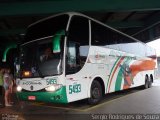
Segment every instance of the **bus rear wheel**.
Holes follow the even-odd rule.
[[[145,83],[144,88],[146,89],[150,87],[150,81],[148,76],[146,76],[145,79]]]
[[[152,86],[153,79],[150,75],[149,81],[149,85],[148,88],[151,88]]]
[[[88,103],[92,105],[98,104],[101,100],[102,98],[102,87],[100,83],[96,80],[95,79],[92,83],[90,93],[90,98],[88,98]]]

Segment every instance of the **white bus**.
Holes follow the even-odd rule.
[[[18,86],[17,87],[17,94],[19,99],[23,101],[39,101],[57,103],[68,103],[84,99],[88,99],[89,104],[97,104],[105,94],[117,91],[135,87],[143,85],[147,88],[151,87],[154,77],[154,71],[156,64],[155,51],[136,39],[131,37],[96,20],[80,13],[70,12],[55,15],[32,24],[28,28],[25,37],[25,42],[20,47],[20,62],[16,65]]]

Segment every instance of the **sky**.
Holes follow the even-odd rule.
[[[147,44],[152,47],[156,49],[157,56],[160,56],[160,38],[158,39],[157,39],[148,43]]]

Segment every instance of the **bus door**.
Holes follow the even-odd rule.
[[[80,99],[86,98],[87,96],[87,86],[89,82],[88,78],[86,77],[88,74],[88,72],[86,70],[87,66],[86,68],[85,63],[88,55],[89,47],[89,20],[83,17],[79,16],[73,16],[70,22],[70,24],[68,32],[67,40],[66,59],[66,83],[67,91],[68,101],[74,101]]]

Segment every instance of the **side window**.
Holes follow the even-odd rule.
[[[98,46],[104,46],[108,44],[107,41],[106,37],[108,36],[108,31],[105,30],[107,29],[103,26],[97,23],[92,21],[91,24],[91,29],[92,35],[91,33],[92,43],[90,44]]]
[[[67,56],[67,61],[68,67],[73,68],[77,67],[76,66],[76,44],[72,42],[69,42]]]
[[[79,43],[80,43],[81,47],[83,44],[83,46],[85,45],[89,45],[89,23],[88,19],[87,19],[83,17],[77,16],[73,16],[70,24],[69,31],[68,39],[69,41],[73,41]]]
[[[80,66],[79,51],[79,47],[78,43],[72,42],[71,41],[69,42],[68,43],[67,58],[66,63],[67,61],[66,66],[67,74],[71,74],[75,73],[79,71],[81,67]]]
[[[139,49],[134,49],[137,48],[142,48],[145,46],[143,45],[139,42],[134,40],[129,37],[122,34],[111,29],[104,26],[93,21],[91,23],[91,29],[92,27],[91,34],[92,41],[91,43],[92,45],[101,46],[117,50],[133,54],[143,55],[144,57],[144,54],[139,52]]]
[[[86,18],[79,16],[73,16],[71,20],[70,27],[69,25],[69,30],[67,40],[67,46],[68,50],[67,51],[67,55],[66,73],[69,74],[73,74],[77,72],[83,67],[88,55],[89,47],[89,20]]]

